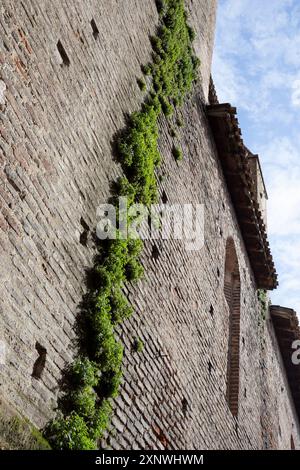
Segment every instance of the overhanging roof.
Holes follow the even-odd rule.
[[[300,331],[299,324],[296,312],[291,309],[273,305],[270,308],[270,312],[276,335],[285,367],[291,391],[299,419],[300,419],[300,365],[293,364],[292,360],[292,356],[297,350],[292,348],[292,345],[295,340],[300,340]]]
[[[213,101],[214,104],[207,105],[207,115],[214,137],[219,156],[242,234],[258,288],[269,290],[275,289],[278,285],[277,276],[267,237],[266,229],[258,203],[255,197],[255,188],[248,157],[249,151],[244,145],[236,114],[236,108],[232,107],[229,103],[219,104],[215,95]]]

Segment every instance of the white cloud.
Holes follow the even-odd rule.
[[[268,230],[270,235],[274,241],[276,251],[281,253],[280,257],[278,256],[281,265],[288,265],[289,261],[298,259],[295,253],[299,253],[299,262],[293,264],[294,269],[300,269],[300,243],[298,243],[298,237],[300,241],[300,193],[299,189],[300,173],[300,151],[291,138],[283,137],[278,137],[269,144],[261,147],[262,163],[268,190],[269,199],[268,204]],[[295,239],[298,245],[295,248]]]
[[[290,95],[292,84],[298,76],[300,64],[300,45],[299,24],[295,20],[295,13],[299,6],[292,0],[274,0],[270,1],[252,0],[224,0],[220,2],[217,26],[216,45],[213,64],[213,73],[216,84],[226,83],[226,90],[235,90],[228,93],[230,98],[232,94],[243,96],[239,106],[254,113],[260,103],[260,108],[268,109],[273,99],[274,88],[284,90]],[[298,103],[299,99],[298,90],[293,90],[293,100]],[[253,79],[247,81],[249,86],[245,86],[245,77]],[[222,87],[220,95],[223,99],[224,84]]]
[[[222,72],[214,76],[214,80],[217,91],[218,96],[220,101],[227,102],[239,102],[243,101],[245,103],[244,106],[247,107],[246,102],[248,101],[247,90],[247,83],[245,79],[240,74],[233,62],[228,61],[216,52],[214,59],[214,68]]]

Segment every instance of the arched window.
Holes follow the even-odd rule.
[[[240,278],[238,261],[233,239],[229,237],[226,243],[225,275],[224,278],[224,293],[229,309],[229,325],[228,348],[227,375],[227,401],[232,414],[237,417],[238,413],[239,383],[240,340]]]

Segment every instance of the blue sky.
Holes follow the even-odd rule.
[[[279,288],[271,294],[272,303],[294,308],[300,315],[300,141],[299,136],[300,114],[300,0],[219,0],[215,46],[212,73],[220,102],[228,102],[237,107],[239,121],[245,143],[253,153],[259,154],[269,197],[268,206],[268,229],[271,248],[279,277]]]

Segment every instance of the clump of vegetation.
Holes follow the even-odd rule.
[[[177,137],[177,133],[175,129],[172,127],[170,130],[170,135],[172,138],[176,138]]]
[[[183,159],[183,155],[182,151],[179,147],[175,147],[175,145],[172,150],[172,153],[176,161],[181,161]]]
[[[138,78],[137,81],[137,83],[141,91],[146,91],[147,85],[146,87],[146,83],[142,78]]]
[[[49,435],[48,439],[54,449],[85,450],[91,450],[95,449],[95,442],[90,438],[88,426],[84,418],[79,415],[73,410],[68,416],[61,415],[46,428],[46,436]]]
[[[152,65],[153,64],[149,63],[145,65],[143,65],[141,66],[141,70],[144,75],[147,76],[151,75],[152,69]]]
[[[269,303],[267,291],[262,289],[259,289],[257,292],[258,299],[260,303],[261,310],[260,314],[261,313],[260,317],[263,321],[266,320],[267,316],[268,309],[269,307]]]
[[[168,2],[168,0],[155,0],[157,10],[160,15],[163,15],[166,11],[167,6]]]
[[[83,306],[84,321],[83,352],[70,367],[70,380],[71,388],[62,401],[65,405],[60,414],[46,427],[45,434],[54,449],[97,449],[97,443],[110,424],[111,408],[110,399],[116,396],[122,379],[122,368],[123,347],[115,336],[114,327],[132,314],[132,309],[123,293],[124,283],[136,281],[143,275],[143,268],[139,258],[144,245],[141,240],[128,239],[123,240],[117,231],[115,240],[104,240],[101,244],[93,271],[94,285],[87,294]],[[157,201],[157,183],[155,173],[161,159],[158,147],[158,120],[162,113],[166,116],[172,116],[175,107],[183,104],[184,98],[197,76],[198,60],[194,55],[191,45],[193,34],[188,24],[183,0],[157,0],[156,4],[160,15],[160,23],[156,36],[151,38],[153,49],[153,62],[142,68],[143,74],[151,76],[151,89],[147,98],[139,111],[132,114],[127,127],[118,141],[118,155],[125,176],[116,183],[116,196],[127,196],[129,207],[136,202],[148,205]],[[181,150],[175,148],[174,156],[179,161],[182,157]],[[142,348],[142,340],[137,340],[136,347],[138,351]],[[144,90],[145,80],[139,79],[138,84]],[[130,226],[133,221],[129,216],[127,221]],[[119,219],[124,216],[119,214]]]
[[[176,124],[179,128],[183,127],[183,122],[181,118],[177,118],[176,120]]]
[[[132,347],[133,351],[138,353],[142,352],[144,348],[144,344],[142,340],[140,338],[136,337],[133,342]]]
[[[80,387],[87,386],[92,387],[96,385],[98,381],[98,369],[95,363],[91,361],[86,357],[79,357],[71,364],[69,372],[70,379],[72,383],[75,387]]]
[[[52,450],[49,444],[38,429],[25,417],[12,411],[12,409],[2,401],[1,405],[0,418],[0,444],[1,450]]]
[[[148,205],[157,200],[155,168],[160,162],[160,155],[158,149],[158,126],[157,121],[161,108],[158,99],[154,98],[149,102],[145,104],[140,112],[134,113],[131,117],[129,125],[124,135],[120,140],[118,146],[122,164],[127,178],[134,190],[134,202],[138,202],[143,204]]]

